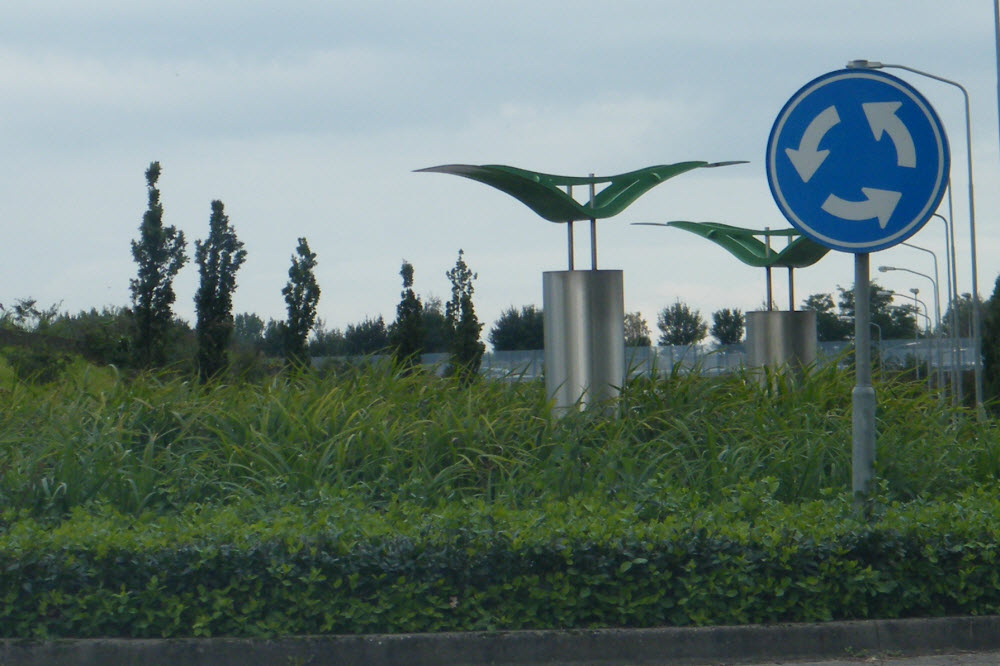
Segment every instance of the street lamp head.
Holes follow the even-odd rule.
[[[910,288],[909,291],[915,295],[913,296],[917,296],[919,293],[919,289],[917,288]]]
[[[846,67],[850,69],[881,69],[884,65],[880,62],[861,59],[855,59],[857,60],[852,60],[847,63]]]
[[[883,273],[886,272],[896,270],[896,268],[895,267],[887,266],[878,266],[878,271]]]

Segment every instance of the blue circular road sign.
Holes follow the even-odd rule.
[[[824,74],[804,86],[784,105],[772,128],[767,146],[766,167],[768,182],[776,204],[792,225],[817,242],[843,252],[866,253],[884,249],[904,241],[918,231],[936,211],[949,180],[950,159],[947,138],[941,122],[927,100],[906,82],[880,71],[847,69]]]

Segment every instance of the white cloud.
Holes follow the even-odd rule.
[[[654,322],[656,311],[679,297],[708,314],[722,307],[755,308],[763,299],[763,271],[747,269],[711,243],[677,231],[629,227],[631,221],[712,220],[749,227],[786,226],[770,198],[761,160],[771,123],[784,101],[807,80],[859,57],[903,62],[961,80],[972,94],[982,290],[991,287],[1000,236],[993,221],[999,209],[993,15],[986,3],[952,3],[945,12],[928,0],[851,1],[826,4],[787,0],[760,2],[584,2],[567,11],[565,3],[351,2],[153,2],[12,0],[0,28],[0,134],[0,216],[8,233],[0,249],[0,302],[27,295],[72,309],[128,302],[129,248],[145,206],[143,171],[151,160],[161,160],[167,221],[182,228],[190,240],[204,235],[211,199],[221,198],[250,254],[239,278],[235,307],[279,318],[284,312],[280,292],[297,236],[307,236],[320,257],[321,314],[335,327],[380,313],[391,319],[399,292],[398,266],[403,257],[415,264],[418,291],[447,295],[445,275],[460,246],[478,273],[477,307],[488,324],[507,305],[541,304],[541,271],[565,267],[565,227],[538,220],[523,204],[475,182],[412,170],[445,162],[504,163],[552,173],[605,175],[675,161],[748,159],[749,165],[691,172],[652,189],[621,216],[598,224],[601,266],[625,269],[626,305]],[[962,291],[969,291],[962,104],[956,89],[917,79],[952,136]],[[839,254],[795,274],[797,299],[853,281],[852,257]],[[178,310],[190,317],[196,272],[188,266],[178,282]],[[918,242],[943,253],[941,233],[927,230]],[[578,231],[578,262],[586,256],[587,233]],[[779,304],[784,302],[784,275],[776,279]]]

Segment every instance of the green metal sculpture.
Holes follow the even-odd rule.
[[[745,162],[717,162],[692,161],[666,165],[653,166],[626,173],[604,177],[577,177],[546,174],[503,165],[476,165],[454,164],[419,169],[418,172],[436,172],[462,176],[491,186],[516,198],[546,220],[557,223],[591,219],[603,219],[617,215],[648,190],[670,178],[694,169],[715,167]],[[585,204],[579,203],[567,192],[559,188],[610,183]]]
[[[771,268],[776,267],[788,268],[789,288],[789,310],[795,310],[793,269],[811,266],[824,257],[830,249],[804,236],[796,229],[756,230],[737,227],[720,223],[706,222],[673,221],[665,223],[635,223],[639,225],[673,227],[691,232],[714,242],[728,251],[746,265],[766,268],[767,296],[767,306],[770,311],[772,304],[772,287]],[[777,250],[773,249],[770,242],[771,237],[785,237],[790,239],[785,247]],[[764,241],[758,240],[758,236],[764,237]]]
[[[713,242],[727,250],[743,263],[756,267],[775,267],[802,268],[815,264],[829,252],[828,248],[813,241],[794,229],[760,230],[747,229],[719,223],[706,222],[673,221],[665,223],[636,223],[647,226],[662,226],[673,227],[694,233]],[[774,237],[786,237],[792,239],[783,249],[775,250],[766,242],[758,240],[757,235],[767,239]]]
[[[567,224],[569,269],[574,270],[573,221],[590,220],[591,240],[591,269],[597,269],[596,220],[611,217],[621,212],[648,190],[670,178],[697,168],[707,168],[746,163],[742,161],[715,162],[689,161],[668,165],[658,165],[607,177],[594,176],[582,177],[563,176],[530,171],[505,165],[479,165],[455,164],[424,168],[416,171],[444,173],[461,176],[486,184],[510,195],[523,203],[541,217],[551,222]],[[572,194],[573,186],[589,186],[589,200],[585,203],[576,202]],[[595,191],[598,184],[608,184],[599,192]]]

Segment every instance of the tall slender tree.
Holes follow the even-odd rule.
[[[308,350],[307,339],[316,319],[316,308],[320,295],[320,289],[316,280],[314,271],[317,264],[316,254],[310,251],[306,238],[299,238],[296,253],[291,259],[291,265],[288,272],[289,281],[282,290],[286,304],[287,318],[283,325],[283,341],[285,358],[289,364],[301,366],[308,362]]]
[[[464,260],[464,251],[460,249],[455,266],[445,273],[451,283],[451,298],[446,305],[446,317],[449,323],[451,334],[451,342],[449,350],[453,371],[463,383],[471,382],[478,374],[485,346],[480,340],[480,334],[483,326],[479,321],[475,312],[472,298],[474,291],[473,282],[479,276],[470,270]]]
[[[210,231],[205,241],[195,241],[195,260],[199,267],[200,284],[195,296],[197,319],[196,325],[197,357],[199,377],[203,382],[214,376],[227,366],[227,349],[234,326],[232,311],[232,295],[236,287],[236,273],[245,260],[247,254],[242,242],[238,239],[220,200],[211,201]]]
[[[393,354],[399,363],[405,367],[413,367],[419,364],[424,345],[423,316],[423,305],[420,299],[413,290],[414,276],[414,269],[411,263],[404,260],[401,267],[400,274],[403,284],[400,301],[397,307],[397,317],[390,327],[389,339]]]
[[[159,162],[152,162],[145,173],[148,192],[148,206],[139,229],[139,238],[131,242],[132,254],[138,268],[136,278],[129,281],[132,298],[133,344],[137,364],[141,367],[151,367],[165,363],[168,335],[173,317],[171,307],[175,300],[173,279],[186,262],[184,234],[173,226],[163,226],[163,209],[157,184],[161,171]]]

